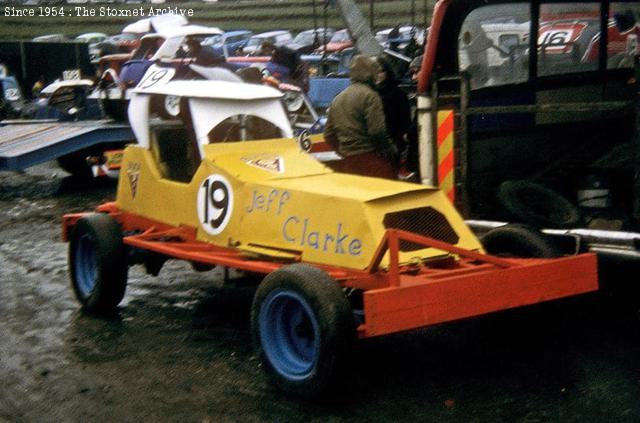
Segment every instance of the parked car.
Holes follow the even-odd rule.
[[[62,42],[69,41],[65,34],[49,34],[45,35],[39,36],[33,38],[32,41],[37,42]]]
[[[404,53],[412,38],[414,39],[417,46],[421,46],[424,44],[425,36],[425,30],[421,27],[409,25],[398,26],[398,32],[396,36],[389,38],[395,28],[388,28],[377,32],[375,37],[382,46],[386,49],[390,49],[399,52]]]
[[[301,61],[307,65],[309,77],[311,78],[327,76],[329,74],[334,74],[338,71],[339,61],[335,55],[331,55],[324,57],[322,55],[312,54],[308,54],[304,55],[301,55]]]
[[[246,55],[256,55],[260,54],[260,48],[263,42],[267,41],[270,42],[276,46],[282,46],[292,41],[293,37],[289,31],[281,30],[271,31],[251,36],[245,45],[242,49],[242,53]]]
[[[322,76],[335,77],[349,77],[349,69],[351,61],[355,53],[355,47],[349,47],[335,53],[329,54],[324,56],[316,54],[301,55],[301,61],[307,64],[309,77],[318,77]]]
[[[109,55],[123,53],[130,53],[139,45],[142,34],[132,33],[122,33],[108,37],[104,40],[96,44],[95,48],[96,50],[96,58],[98,58]]]
[[[327,44],[336,31],[332,28],[317,28],[316,30],[312,29],[300,32],[296,36],[290,43],[286,44],[287,47],[299,54],[308,54],[312,52],[321,45]]]
[[[124,33],[133,33],[141,35],[148,34],[146,33],[162,32],[173,29],[177,27],[187,25],[189,21],[183,16],[175,14],[163,14],[155,16],[141,19],[125,26],[122,31]]]
[[[96,44],[105,40],[108,36],[107,34],[96,32],[90,32],[92,33],[87,33],[81,34],[75,37],[75,41],[84,42],[84,43],[88,43],[89,45]]]
[[[26,103],[26,102],[19,85],[16,79],[12,76],[8,75],[8,71],[4,65],[0,65],[0,120],[8,118],[14,118],[19,116]]]
[[[253,34],[252,31],[246,30],[235,30],[226,32],[224,34],[216,35],[209,37],[202,42],[202,46],[211,46],[215,53],[224,55],[225,57],[236,56],[244,47],[247,43],[249,39]]]
[[[171,30],[188,24],[188,21],[183,16],[175,15],[161,15],[142,19],[127,25],[123,28],[122,33],[107,38],[96,46],[98,50],[97,57],[101,57],[106,55],[122,53],[129,53],[133,51],[138,47],[141,37],[150,33],[158,33]]]
[[[100,51],[99,45],[107,39],[108,35],[103,33],[93,32],[79,35],[73,40],[88,44],[89,54],[91,60],[95,60],[99,57]]]
[[[349,66],[354,53],[354,48],[348,48],[336,53],[327,56],[317,55],[302,55],[301,60],[308,65],[309,75],[309,88],[307,95],[312,105],[318,112],[323,113],[329,106],[334,97],[350,85],[349,72]]]
[[[338,52],[344,49],[349,47],[353,47],[354,43],[347,29],[343,29],[334,33],[328,43],[321,46],[313,51],[317,54],[321,54],[326,53],[328,54]]]
[[[58,80],[48,85],[41,90],[36,100],[23,109],[22,117],[38,119],[74,120],[99,119],[103,116],[98,101],[89,99],[89,94],[94,85],[94,81],[87,79],[76,79],[74,80]]]
[[[165,73],[168,78],[172,77],[175,72],[175,68],[182,64],[187,65],[196,59],[191,57],[184,57],[180,54],[183,44],[192,39],[200,41],[212,36],[219,36],[223,34],[219,28],[208,27],[197,25],[187,25],[178,27],[158,33],[148,34],[142,37],[139,47],[133,53],[118,69],[112,68],[106,69],[101,76],[96,95],[100,100],[105,112],[115,118],[125,118],[126,108],[129,98],[127,90],[136,86],[141,80],[153,63],[161,61],[173,68],[170,77],[168,69]]]

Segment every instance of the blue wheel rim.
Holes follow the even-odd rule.
[[[284,377],[293,381],[305,379],[313,373],[318,361],[321,341],[318,321],[306,299],[298,293],[287,290],[277,290],[270,293],[264,301],[260,309],[259,319],[260,339],[262,348],[268,360],[276,371]]]
[[[92,293],[96,284],[97,265],[96,264],[96,250],[95,241],[87,234],[82,234],[78,240],[74,251],[75,256],[74,267],[76,287],[83,298],[89,297]]]

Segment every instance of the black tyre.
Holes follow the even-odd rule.
[[[294,264],[275,271],[268,275],[260,285],[255,295],[251,311],[251,321],[253,340],[267,373],[276,386],[286,392],[297,396],[312,397],[320,395],[340,377],[348,353],[355,338],[355,326],[351,308],[339,285],[322,270],[303,264]]]
[[[519,224],[510,224],[491,230],[482,237],[481,241],[487,253],[498,256],[507,257],[532,258],[550,258],[559,257],[561,253],[548,239],[546,235],[534,228]]]
[[[96,312],[109,312],[114,310],[123,298],[126,286],[128,269],[120,225],[113,218],[105,214],[93,214],[82,218],[78,221],[72,233],[69,249],[69,265],[73,290],[78,300],[87,311]]]
[[[524,223],[543,228],[564,228],[576,225],[580,220],[580,214],[578,208],[572,204],[560,194],[544,186],[533,182],[520,180],[511,180],[501,184],[498,191],[498,198],[501,204],[517,219]]]
[[[72,153],[62,156],[57,159],[58,166],[76,178],[93,178],[93,174],[91,168],[86,160],[89,155],[86,151],[80,151]]]
[[[117,121],[128,121],[128,114],[127,110],[128,106],[128,101],[122,99],[118,99],[100,98],[100,106],[104,114],[104,115]]]

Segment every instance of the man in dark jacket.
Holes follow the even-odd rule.
[[[380,68],[375,59],[362,55],[357,55],[353,59],[350,69],[351,85],[335,97],[330,106],[324,134],[325,141],[330,145],[344,158],[332,163],[331,167],[340,172],[396,179],[397,173],[394,165],[395,161],[396,150],[387,133],[383,105],[378,93],[374,90],[375,76]]]
[[[400,169],[399,173],[405,177],[409,174],[417,171],[418,162],[417,161],[418,154],[417,135],[415,126],[412,120],[411,103],[406,93],[399,87],[394,68],[389,60],[383,56],[377,58],[381,68],[376,78],[377,90],[383,103],[387,129],[389,135],[400,153],[400,160],[397,164]]]

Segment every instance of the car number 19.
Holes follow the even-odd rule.
[[[230,184],[226,178],[220,175],[213,174],[207,177],[200,186],[197,197],[197,208],[199,221],[207,233],[214,235],[221,233],[225,228],[229,221],[233,210],[233,192]]]
[[[172,79],[175,74],[175,69],[171,68],[159,68],[154,65],[151,66],[137,86],[137,88],[142,89],[146,89],[151,87],[157,84],[163,85],[167,83]]]

